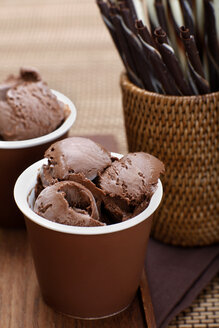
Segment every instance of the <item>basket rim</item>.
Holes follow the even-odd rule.
[[[121,87],[124,87],[132,89],[132,91],[143,95],[146,96],[156,97],[162,99],[170,100],[174,100],[178,99],[180,100],[198,101],[202,101],[207,99],[211,99],[217,97],[219,101],[219,91],[201,95],[182,96],[170,95],[166,95],[160,94],[142,89],[131,82],[128,78],[127,73],[123,71],[120,76],[120,83]]]

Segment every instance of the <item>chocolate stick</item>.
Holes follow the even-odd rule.
[[[185,50],[190,61],[195,70],[198,74],[204,78],[204,73],[202,65],[198,51],[196,45],[195,40],[193,35],[191,35],[189,29],[183,26],[181,26],[180,29],[180,36],[185,48]]]
[[[202,59],[203,57],[203,46],[201,41],[201,37],[198,30],[198,26],[195,26],[195,12],[192,7],[194,6],[194,2],[193,4],[192,1],[184,0],[180,0],[184,21],[184,26],[186,26],[189,30],[191,35],[193,35],[195,39],[196,45],[198,49],[200,58]],[[196,4],[199,5],[201,4]]]
[[[141,20],[137,20],[135,23],[135,27],[137,35],[139,34],[142,38],[142,39],[153,47],[156,47],[156,44],[148,29],[143,23]],[[151,78],[152,84],[154,85],[154,89],[159,93],[163,93],[163,91],[160,83],[155,77],[153,66],[151,63],[152,62],[148,60],[146,56],[144,56],[144,57],[147,62],[148,72]]]
[[[156,44],[154,40],[147,27],[143,24],[142,20],[137,20],[135,23],[136,32],[141,36],[144,41],[153,47],[156,48]],[[160,81],[157,80],[156,75],[154,72],[153,65],[152,66],[150,59],[149,61],[145,55],[146,60],[147,59],[149,70],[150,76],[151,74],[151,79],[155,89],[158,90],[155,92],[162,93],[163,93],[163,89],[161,85]]]
[[[121,18],[120,17],[120,22],[130,50],[131,55],[134,61],[136,69],[138,76],[141,80],[146,90],[155,92],[156,90],[151,80],[149,68],[150,68],[146,59],[144,56],[144,53],[140,42],[138,38],[127,26]],[[125,14],[128,12],[124,12]]]
[[[209,71],[210,81],[210,83],[212,91],[217,91],[219,88],[219,48],[217,32],[215,16],[214,7],[212,1],[208,0],[204,0],[204,14],[205,22],[206,40],[205,38],[206,44],[207,54]]]
[[[210,92],[209,84],[207,80],[201,76],[195,71],[193,66],[191,64],[189,60],[188,61],[189,67],[192,78],[195,83],[197,88],[198,88],[199,94],[206,94]]]
[[[145,1],[147,2],[147,7],[149,19],[151,34],[158,25],[159,27],[159,23],[157,15],[155,6],[154,5],[154,0],[149,0]]]
[[[116,32],[111,20],[109,12],[109,8],[105,1],[99,0],[97,0],[96,2],[100,10],[102,17],[103,20],[111,36],[120,56],[123,62],[122,54],[122,51],[117,37]]]
[[[180,29],[180,36],[184,44],[185,50],[188,58],[188,62],[192,77],[201,94],[210,92],[209,82],[205,79],[204,73],[199,55],[193,35],[190,35],[189,29],[182,26]]]
[[[140,35],[144,41],[151,45],[152,47],[156,48],[156,43],[155,43],[153,38],[148,29],[143,23],[141,20],[136,20],[135,24],[135,28],[136,28],[138,34],[140,34]]]
[[[158,20],[160,24],[160,25],[165,32],[166,32],[168,36],[169,34],[169,32],[167,23],[166,19],[165,10],[163,5],[162,0],[155,0],[155,6],[158,19]]]
[[[150,61],[153,66],[154,72],[157,79],[162,85],[163,89],[167,95],[180,95],[180,94],[172,77],[167,69],[166,65],[164,63],[160,54],[157,49],[154,48],[146,42],[144,41],[140,35],[138,35],[139,38],[142,44],[145,54],[146,58]]]
[[[180,2],[182,10],[184,21],[184,25],[189,29],[190,33],[191,34],[195,36],[194,18],[193,12],[189,2],[184,0],[180,0]]]
[[[211,0],[204,0],[205,23],[205,27],[207,36],[207,42],[208,46],[213,58],[217,63],[219,60],[219,49],[217,32],[216,25],[214,9],[213,4]]]
[[[126,24],[129,29],[134,33],[136,33],[134,22],[132,18],[132,16],[129,8],[120,8],[120,12],[125,24]]]
[[[173,0],[166,0],[167,5],[168,17],[168,25],[170,33],[169,37],[170,41],[170,45],[175,49],[175,52],[180,61],[184,74],[187,74],[188,67],[187,62],[186,55],[185,53],[183,44],[180,38],[180,32],[179,27],[183,25],[184,25],[184,21],[179,0],[171,1]]]
[[[133,20],[134,23],[138,18],[137,19],[137,14],[135,8],[135,7],[132,0],[124,0],[126,5],[129,9],[131,13]]]
[[[129,53],[129,49],[127,49],[126,40],[124,42],[124,37],[120,33],[120,31],[116,30],[109,12],[109,8],[105,1],[99,0],[97,0],[97,4],[99,8],[104,22],[113,40],[117,50],[124,65],[126,69],[126,71],[130,80],[138,86],[142,87],[142,83],[138,79],[134,70],[134,65],[131,58],[130,57]]]
[[[138,75],[138,72],[136,66],[135,59],[132,57],[130,49],[125,36],[124,37],[124,32],[122,27],[121,26],[121,20],[120,22],[121,17],[118,15],[111,15],[111,18],[116,31],[119,42],[123,52],[125,63],[126,61],[126,67],[127,71],[131,77],[132,82],[134,80],[136,85],[142,88],[143,86],[143,84]]]
[[[190,87],[185,78],[179,62],[176,56],[175,55],[174,49],[169,45],[167,40],[167,36],[165,32],[162,28],[156,28],[154,32],[155,38],[157,42],[158,46],[158,49],[161,54],[162,58],[168,69],[173,78],[182,94],[183,95],[192,95],[193,93],[192,89]]]

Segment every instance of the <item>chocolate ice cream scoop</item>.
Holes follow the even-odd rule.
[[[164,164],[155,157],[143,152],[139,152],[137,153],[130,153],[118,160],[113,162],[111,166],[106,169],[100,176],[98,185],[105,193],[107,197],[104,198],[105,208],[112,216],[116,221],[125,219],[129,217],[135,213],[139,212],[138,207],[142,210],[147,206],[153,193],[155,192],[158,180],[161,173],[164,173]]]
[[[99,215],[96,204],[95,200],[91,192],[86,188],[80,184],[72,181],[62,181],[50,186],[46,187],[40,194],[36,200],[34,207],[34,211],[38,214],[47,219],[58,223],[77,226],[101,226],[105,224],[99,221]]]
[[[91,215],[91,217],[98,221],[98,225],[118,223],[133,217],[143,211],[148,205],[152,196],[155,192],[160,174],[164,172],[164,164],[154,156],[142,152],[134,153],[130,153],[119,159],[111,157],[110,153],[101,146],[89,139],[77,137],[70,137],[57,142],[50,146],[44,155],[48,160],[48,164],[43,165],[40,172],[35,190],[36,198],[35,211],[46,218],[51,218],[44,215],[44,212],[53,214],[59,217],[56,207],[59,206],[59,198],[53,198],[52,194],[55,193],[55,197],[58,197],[57,186],[65,186],[65,182],[69,186],[79,186],[85,192],[92,196],[93,201],[95,205],[95,212],[99,215],[97,219]],[[81,211],[74,211],[74,221],[66,221],[66,209],[64,209],[64,213],[60,223],[69,222],[66,224],[78,225],[80,220],[80,225],[93,225],[97,223],[91,222],[82,223],[81,218],[76,219],[77,214]],[[78,203],[78,195],[71,191],[71,201],[68,201],[69,204]],[[54,210],[50,209],[50,199],[54,199],[55,205],[53,206]],[[40,202],[43,196],[43,203]],[[47,195],[49,195],[49,201]]]
[[[57,128],[63,121],[66,115],[66,110],[65,105],[58,100],[48,87],[46,83],[42,81],[40,74],[35,68],[21,68],[19,76],[10,76],[4,83],[0,84],[0,136],[4,140],[10,141],[15,140],[24,140],[42,136],[51,132]]]
[[[92,180],[101,172],[112,163],[110,153],[101,146],[90,139],[77,137],[71,137],[63,140],[59,141],[54,144],[46,151],[45,156],[48,160],[48,165],[44,165],[40,174],[42,183],[44,187],[51,184],[61,180],[74,180],[74,176],[77,174],[82,174],[86,178]]]

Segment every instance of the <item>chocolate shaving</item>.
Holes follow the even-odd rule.
[[[20,70],[20,75],[23,80],[28,81],[37,82],[42,80],[42,79],[39,72],[36,68],[30,67],[22,67]]]

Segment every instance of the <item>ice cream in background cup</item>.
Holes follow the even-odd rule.
[[[118,313],[127,308],[133,300],[139,285],[145,259],[146,250],[150,232],[153,214],[161,202],[163,191],[161,181],[158,180],[157,188],[152,197],[148,206],[136,216],[122,222],[108,225],[84,227],[62,224],[48,220],[37,214],[33,211],[36,187],[39,173],[48,160],[46,158],[31,165],[20,175],[15,185],[14,192],[15,201],[20,210],[24,215],[32,251],[37,276],[43,298],[47,304],[57,311],[77,318],[90,319],[107,317]],[[121,154],[111,153],[112,157],[122,158]]]
[[[71,100],[58,91],[48,89],[47,85],[40,78],[37,71],[30,69],[21,69],[20,74],[24,80],[20,83],[21,77],[9,77],[5,83],[1,84],[0,93],[0,105],[2,112],[0,109],[0,134],[3,139],[0,139],[0,180],[3,187],[0,191],[0,208],[1,212],[0,219],[0,227],[15,228],[24,226],[24,220],[14,201],[13,194],[13,188],[17,178],[25,168],[42,157],[45,151],[51,143],[66,137],[76,118],[76,109]],[[25,129],[25,114],[29,109],[28,105],[31,101],[32,106],[39,106],[39,90],[51,100],[51,105],[49,102],[44,104],[46,108],[52,107],[57,100],[63,106],[65,106],[65,117],[60,116],[61,121],[57,128],[43,135],[46,128],[43,124],[36,133],[42,134],[37,137],[35,136],[25,140],[17,140],[19,136],[19,132],[24,135]],[[48,120],[47,125],[50,130],[50,119],[43,111],[39,113],[41,117],[39,121]],[[7,129],[8,125],[8,116],[11,120],[11,131]],[[12,116],[12,110],[18,109],[18,115]],[[33,97],[28,101],[28,88]],[[34,122],[29,127],[29,134],[34,126]],[[19,111],[23,103],[24,105],[24,110]],[[32,77],[35,83],[29,83]],[[27,113],[28,118],[31,119],[31,114]],[[53,114],[52,109],[50,113],[51,119]],[[5,100],[7,92],[7,103]],[[7,139],[3,138],[5,134]],[[22,88],[23,84],[26,87]],[[35,97],[35,102],[32,98]],[[8,114],[5,115],[6,110]],[[13,136],[15,140],[12,140]]]

